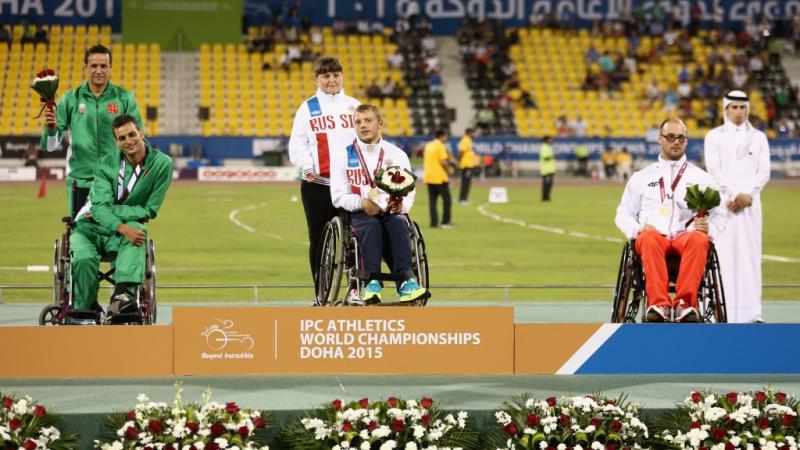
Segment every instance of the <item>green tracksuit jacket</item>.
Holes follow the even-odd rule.
[[[172,178],[173,165],[170,157],[147,145],[147,153],[140,175],[128,197],[121,204],[117,200],[120,162],[123,157],[121,150],[105,157],[96,168],[90,193],[91,209],[91,218],[79,217],[74,230],[70,237],[70,247],[73,255],[72,272],[74,283],[75,309],[88,309],[96,301],[99,284],[97,272],[102,254],[113,251],[117,252],[114,281],[135,284],[142,284],[145,266],[145,247],[132,244],[122,235],[115,231],[121,222],[147,231],[141,221],[155,218],[163,202]],[[130,164],[125,164],[124,185],[128,184],[134,169]]]
[[[105,91],[100,96],[96,96],[89,90],[88,81],[61,96],[56,107],[57,128],[53,132],[45,128],[41,140],[41,148],[51,150],[55,148],[66,130],[70,130],[70,142],[67,165],[67,181],[70,186],[72,180],[77,180],[78,187],[86,188],[90,186],[97,163],[108,154],[120,152],[116,146],[111,124],[118,115],[127,114],[132,116],[136,119],[140,129],[143,129],[140,113],[133,93],[109,82]]]

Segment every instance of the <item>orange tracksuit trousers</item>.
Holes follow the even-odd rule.
[[[648,299],[648,306],[664,306],[673,307],[681,304],[685,307],[698,307],[697,292],[705,270],[709,245],[708,235],[699,231],[691,231],[682,233],[670,240],[656,231],[650,230],[644,232],[636,237],[635,248],[641,258],[646,282],[645,288]],[[675,288],[675,298],[671,301],[668,294],[668,274],[666,262],[666,256],[676,254],[681,257],[680,266]]]

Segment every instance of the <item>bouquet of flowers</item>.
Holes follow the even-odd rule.
[[[761,391],[750,391],[745,393],[733,392],[718,394],[694,391],[680,404],[675,412],[657,421],[655,425],[660,431],[656,433],[656,437],[663,441],[664,446],[676,449],[748,450],[777,449],[796,450],[800,436],[800,423],[797,418],[800,407],[797,399],[771,389],[766,389]]]
[[[709,186],[702,189],[697,185],[692,185],[687,187],[686,193],[684,198],[689,208],[696,212],[696,217],[700,218],[705,217],[707,212],[720,205],[721,200],[719,191]]]
[[[399,166],[391,166],[386,168],[382,168],[376,175],[376,186],[390,195],[390,199],[389,203],[395,203],[402,202],[402,199],[415,188],[416,175],[405,169]]]
[[[54,70],[47,68],[35,74],[36,76],[31,85],[32,89],[40,95],[42,104],[44,103],[36,118],[40,117],[45,108],[52,111],[55,106],[55,100],[57,88],[59,83],[59,79]]]
[[[304,450],[442,450],[475,448],[478,439],[476,433],[467,431],[467,413],[463,411],[445,415],[431,398],[424,397],[418,401],[390,397],[385,401],[371,402],[366,398],[346,404],[338,399],[318,409],[313,416],[309,415],[285,428],[282,438],[285,448]]]
[[[7,396],[0,393],[2,400],[0,407],[0,449],[23,450],[49,449],[54,450],[77,450],[77,435],[73,434],[63,436],[57,427],[58,417],[48,412],[45,407],[32,401],[32,397],[26,396],[16,399],[12,396]]]
[[[257,434],[267,425],[267,415],[258,410],[242,409],[233,402],[222,404],[210,401],[211,392],[207,390],[203,397],[203,404],[193,403],[183,405],[181,401],[180,388],[172,405],[162,402],[153,402],[143,393],[137,397],[138,404],[132,410],[111,415],[106,420],[106,426],[113,431],[113,439],[95,440],[94,447],[103,450],[120,450],[125,449],[148,450],[268,450],[267,446],[262,444],[262,437]]]
[[[596,395],[558,399],[554,396],[541,401],[534,400],[530,394],[524,394],[504,403],[504,409],[495,413],[497,424],[502,429],[497,431],[489,438],[493,448],[502,449],[562,450],[568,449],[581,450],[626,450],[645,448],[648,437],[648,428],[638,417],[639,405],[628,403],[624,395],[616,399],[611,399]]]

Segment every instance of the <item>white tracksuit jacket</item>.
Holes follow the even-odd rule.
[[[352,140],[346,148],[346,157],[336,158],[331,161],[331,198],[334,206],[352,212],[361,211],[360,205],[363,198],[368,198],[371,187],[368,180],[363,171],[356,149]],[[381,149],[385,152],[380,167],[400,166],[411,172],[410,163],[408,157],[404,151],[383,139],[378,144],[368,145],[358,140],[358,146],[370,173],[370,177],[374,179]],[[413,205],[416,190],[411,190],[403,200],[403,213],[408,213]],[[389,198],[389,194],[378,188],[380,195],[379,201],[376,202],[382,210],[386,209]]]
[[[303,102],[296,112],[289,144],[289,154],[292,164],[303,174],[312,172],[316,174],[318,184],[329,185],[330,171],[330,165],[333,152],[342,152],[347,145],[351,144],[356,135],[353,122],[353,112],[360,102],[353,98],[346,95],[343,90],[336,94],[327,94],[318,89],[316,95]]]
[[[679,161],[664,160],[660,155],[658,161],[633,174],[628,182],[616,213],[615,223],[628,240],[635,238],[638,230],[647,224],[654,226],[660,233],[671,239],[683,232],[694,230],[694,223],[687,224],[694,214],[685,201],[686,188],[691,185],[698,185],[702,188],[709,186],[717,188],[709,174],[689,162],[673,193],[671,186],[686,160],[685,154]],[[721,205],[709,213],[709,237],[714,240],[725,227],[725,207]],[[663,179],[664,191],[662,195],[659,179]]]

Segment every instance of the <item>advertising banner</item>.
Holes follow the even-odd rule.
[[[197,172],[197,179],[200,181],[225,182],[270,182],[293,181],[297,179],[298,173],[296,169],[292,167],[200,167]]]
[[[324,373],[377,374],[511,374],[513,370],[513,308],[426,308],[402,307],[340,308],[176,308],[173,313],[176,375]]]

